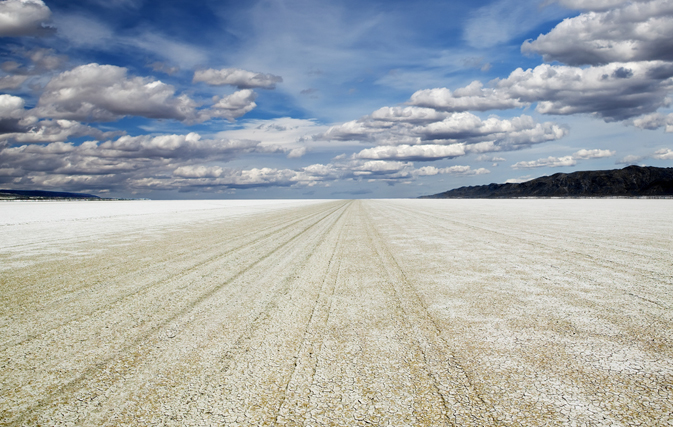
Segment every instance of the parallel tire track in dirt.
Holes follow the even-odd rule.
[[[442,338],[436,321],[430,316],[426,305],[406,276],[389,247],[379,234],[369,215],[365,214],[366,221],[368,222],[367,235],[388,275],[390,284],[394,289],[401,308],[420,348],[425,362],[445,405],[447,418],[456,426],[478,426],[497,425],[493,410],[483,399],[452,350]]]
[[[632,272],[636,270],[643,276],[669,285],[673,284],[673,275],[659,275],[661,270],[651,270],[643,267],[642,260],[651,259],[653,253],[641,253],[630,248],[626,249],[616,245],[590,239],[585,236],[566,234],[560,240],[558,235],[551,235],[542,233],[534,229],[526,229],[525,234],[514,234],[511,229],[495,229],[491,226],[477,222],[472,219],[464,219],[460,221],[424,211],[413,210],[413,215],[419,221],[423,221],[430,227],[448,230],[458,228],[473,231],[473,235],[478,239],[488,241],[489,235],[498,235],[507,239],[512,239],[525,246],[536,247],[577,256],[585,262],[594,263],[601,267]],[[605,257],[606,252],[616,258],[615,254],[624,258],[621,259],[609,259]],[[407,211],[407,215],[412,214],[409,210],[397,207],[391,209]],[[652,251],[661,256],[666,253],[661,251]],[[635,257],[639,262],[633,262]],[[603,254],[598,258],[596,254]],[[447,228],[447,223],[452,225]],[[632,262],[627,264],[627,260]]]
[[[301,221],[309,220],[321,213],[312,213],[309,217],[296,219],[288,224],[285,218],[281,225],[271,224],[251,232],[240,230],[235,234],[227,237],[236,244],[212,255],[212,247],[196,249],[190,253],[189,264],[183,266],[173,274],[169,274],[158,280],[150,281],[134,288],[126,293],[119,293],[119,289],[125,282],[132,281],[136,275],[151,277],[152,275],[147,266],[129,266],[133,271],[125,271],[115,277],[111,277],[104,285],[115,292],[115,296],[110,299],[102,299],[99,291],[94,299],[105,303],[93,306],[87,311],[79,310],[73,313],[68,311],[63,298],[53,298],[50,304],[41,303],[39,307],[40,311],[52,314],[50,319],[41,319],[31,334],[12,341],[6,341],[0,344],[0,352],[11,346],[15,346],[39,337],[74,321],[93,316],[103,310],[108,310],[112,307],[132,298],[136,298],[158,286],[169,281],[175,282],[195,271],[203,271],[214,264],[222,263],[225,257],[229,257],[273,236],[286,230]],[[71,316],[55,324],[53,313],[62,314],[70,312]],[[69,293],[76,294],[82,292],[82,288],[91,286],[85,282],[78,287],[69,289]],[[161,263],[164,270],[171,259],[180,256],[174,252],[168,255],[168,261]],[[40,283],[40,293],[42,298],[46,299],[44,286]],[[6,339],[12,336],[11,332],[3,331]],[[25,286],[22,292],[30,291],[30,286]],[[87,278],[89,271],[79,273]],[[21,328],[26,331],[26,325],[21,321]],[[10,305],[16,301],[8,300],[6,304]],[[26,307],[26,302],[22,300],[22,305]],[[51,265],[42,268],[55,268]],[[6,294],[5,299],[10,297]]]
[[[551,246],[556,227],[535,228],[520,236],[516,231],[532,225],[518,220],[519,212],[498,212],[506,221],[482,224],[470,215],[452,216],[437,206],[425,205],[423,210],[408,203],[373,202],[368,205],[378,220],[387,219],[383,241],[391,242],[392,230],[408,226],[407,238],[392,239],[418,251],[435,251],[447,257],[425,256],[426,264],[420,267],[414,257],[404,256],[410,251],[398,251],[397,259],[404,261],[401,271],[413,266],[409,281],[424,291],[419,297],[430,304],[445,338],[467,364],[469,375],[478,385],[484,398],[496,406],[498,421],[509,424],[522,414],[551,423],[555,418],[557,423],[584,422],[593,425],[657,425],[660,412],[652,410],[650,401],[641,395],[654,395],[662,408],[673,408],[665,399],[673,398],[672,373],[666,362],[673,357],[670,310],[664,309],[670,302],[671,262],[665,262],[667,251],[658,251],[656,247],[671,247],[671,231],[659,226],[664,232],[652,238],[650,252],[655,270],[640,270],[638,257],[632,257],[633,267],[629,269],[623,260],[615,261],[629,244],[629,240],[615,240],[625,229],[616,229],[606,234],[595,228],[582,229],[574,220],[559,224],[563,239],[558,248]],[[431,270],[436,270],[445,283],[440,289],[434,287]],[[643,292],[648,298],[636,303],[634,292]],[[488,208],[503,207],[491,201],[478,201]],[[654,229],[642,228],[643,235],[655,235]],[[623,213],[616,211],[605,220],[612,221]],[[442,237],[427,237],[427,228]],[[588,243],[581,240],[582,234],[593,237]],[[473,211],[483,217],[492,210]],[[651,223],[657,216],[642,216]],[[624,220],[622,225],[632,227],[634,223]],[[448,306],[439,311],[436,307],[447,302]],[[626,229],[637,237],[637,229]],[[499,381],[492,381],[494,375],[502,377]],[[615,396],[606,400],[605,393]],[[638,361],[630,360],[636,353]],[[598,201],[578,201],[585,204]]]
[[[237,279],[286,246],[290,245],[300,236],[338,211],[343,209],[343,202],[336,206],[332,203],[325,206],[317,213],[311,212],[298,220],[293,218],[277,231],[290,231],[282,234],[272,232],[238,248],[247,253],[238,256],[233,271],[224,271],[226,279],[222,281],[216,279],[212,281],[203,280],[215,275],[217,271],[208,271],[207,267],[211,266],[221,255],[213,257],[205,262],[188,269],[188,273],[198,271],[201,283],[188,290],[183,285],[179,294],[180,301],[172,307],[168,307],[164,314],[157,311],[151,315],[160,314],[153,322],[151,318],[145,327],[141,328],[139,335],[127,330],[123,335],[115,337],[119,342],[110,354],[103,353],[89,364],[74,372],[74,377],[70,376],[51,385],[46,395],[31,405],[26,395],[20,394],[18,389],[13,389],[12,394],[16,393],[21,402],[21,416],[12,421],[9,425],[20,425],[32,413],[37,413],[42,408],[49,405],[54,406],[54,400],[61,404],[64,399],[79,388],[83,382],[91,379],[93,375],[103,370],[114,371],[109,365],[118,365],[133,366],[141,360],[144,352],[134,349],[147,346],[146,341],[152,336],[164,331],[170,323],[181,317],[225,287],[230,285]],[[5,350],[4,355],[11,357],[26,351],[19,345]],[[42,344],[42,351],[53,356],[54,352],[44,347],[44,343],[37,343],[33,345],[39,350]],[[38,382],[45,379],[40,377],[38,368],[37,372],[24,373],[32,376]],[[181,272],[167,281],[179,281],[186,276]],[[110,313],[106,313],[95,320],[105,322]],[[16,375],[19,371],[15,367],[13,373],[8,369],[2,372]],[[74,350],[87,351],[83,347],[76,344]],[[214,267],[221,269],[223,264],[221,259]],[[53,341],[48,343],[49,347],[57,346],[58,342]],[[121,317],[124,313],[112,313],[114,318]],[[121,309],[132,310],[136,307],[126,306]],[[3,383],[9,387],[12,383],[3,379]],[[150,286],[144,286],[141,290],[154,289]],[[119,300],[115,300],[108,305],[115,305]],[[155,283],[150,284],[156,286],[167,282]],[[35,367],[28,369],[35,372]],[[192,282],[185,285],[196,285]],[[106,378],[108,382],[115,380]],[[263,245],[258,244],[261,240]]]
[[[62,425],[67,426],[159,425],[164,426],[370,426],[428,426],[609,425],[673,425],[673,324],[670,264],[664,260],[673,250],[672,230],[658,222],[668,211],[650,203],[651,210],[642,215],[651,229],[623,231],[562,218],[546,205],[555,220],[546,227],[530,200],[514,204],[375,200],[323,202],[218,219],[216,211],[197,215],[198,221],[163,222],[155,231],[109,234],[98,240],[93,226],[64,243],[77,258],[67,258],[54,237],[40,249],[34,236],[9,244],[0,257],[14,267],[2,270],[0,289],[0,426]],[[628,225],[616,215],[605,219],[613,226]],[[523,236],[527,221],[539,227]],[[503,207],[496,217],[487,209]],[[594,212],[591,204],[579,211]],[[609,209],[596,205],[603,216]],[[642,214],[625,211],[632,218]]]

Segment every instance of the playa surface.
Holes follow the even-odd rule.
[[[529,426],[568,425],[607,426],[673,425],[673,200],[337,200],[333,201],[234,201],[4,202],[0,210],[0,426],[83,425],[255,426],[260,425]]]

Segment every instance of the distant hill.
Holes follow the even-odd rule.
[[[655,196],[673,196],[673,168],[629,166],[622,169],[597,171],[584,171],[569,173],[559,173],[549,176],[542,177],[521,183],[493,184],[478,186],[463,187],[432,195],[424,196],[420,198],[496,198],[549,197],[632,197]]]
[[[27,190],[10,190],[0,189],[0,199],[36,200],[43,199],[100,199],[100,197],[90,194],[63,192]]]

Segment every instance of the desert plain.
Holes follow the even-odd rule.
[[[0,426],[522,426],[673,426],[673,200],[526,200],[415,200],[0,202]]]

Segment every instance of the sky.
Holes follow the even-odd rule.
[[[166,199],[263,198],[389,198],[428,195],[463,186],[524,181],[553,173],[621,168],[631,164],[673,167],[673,0],[497,0],[493,1],[301,0],[218,1],[214,0],[0,0],[0,188],[84,192],[106,197]]]

